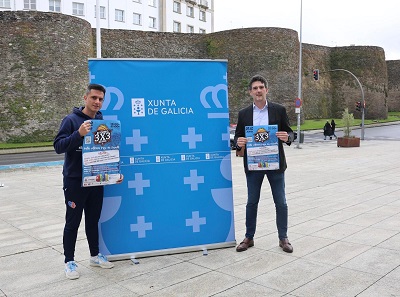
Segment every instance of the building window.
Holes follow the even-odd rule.
[[[152,17],[149,17],[149,27],[152,28],[156,28],[156,18]]]
[[[82,3],[73,2],[72,5],[72,14],[75,15],[80,16],[84,16],[84,4]]]
[[[135,13],[133,13],[133,24],[137,25],[141,25],[142,23],[141,18],[141,14]]]
[[[49,0],[49,11],[56,12],[61,12],[61,1],[59,0]]]
[[[106,8],[104,6],[100,6],[100,19],[106,19]],[[94,7],[95,15],[95,19],[97,14],[96,8],[96,4]]]
[[[177,1],[174,1],[173,6],[173,11],[177,13],[181,13],[181,3]]]
[[[24,0],[24,9],[31,10],[36,10],[36,0]]]
[[[148,0],[149,6],[157,7],[156,6],[156,0]]]
[[[187,33],[194,33],[194,27],[189,25],[187,27]]]
[[[180,31],[181,33],[181,23],[174,21],[173,24],[173,32],[179,33]]]
[[[206,21],[206,12],[201,10],[199,12],[199,19],[202,21]]]
[[[10,1],[11,0],[0,0],[0,7],[5,8],[11,8]]]
[[[192,6],[187,6],[187,16],[192,17],[194,17],[194,7]]]
[[[115,9],[115,21],[124,22],[124,12],[123,10]]]
[[[206,34],[206,30],[205,29],[201,29],[200,27],[199,32],[201,34]]]

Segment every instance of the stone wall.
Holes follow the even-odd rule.
[[[388,83],[388,111],[400,111],[400,60],[390,60],[385,63],[387,63]]]
[[[207,58],[207,50],[205,42],[205,35],[195,34],[190,34],[158,32],[127,30],[118,30],[104,29],[101,31],[102,41],[102,58],[148,58],[183,59],[203,59]],[[96,32],[93,28],[94,49],[96,49]]]
[[[19,142],[31,142],[48,141],[53,139],[63,117],[72,110],[72,106],[81,104],[83,93],[88,82],[87,58],[92,55],[92,34],[90,24],[83,20],[56,13],[30,12],[16,11],[18,12],[0,12],[0,60],[0,141]]]
[[[85,20],[61,14],[19,11],[15,12],[0,12],[0,50],[1,54],[0,67],[0,123],[0,142],[28,142],[52,140],[58,129],[61,119],[75,106],[82,104],[82,96],[88,81],[87,59],[95,57],[96,33]],[[269,99],[286,106],[293,125],[296,120],[294,102],[298,95],[298,84],[299,44],[297,31],[280,28],[246,28],[206,34],[165,33],[123,30],[102,30],[102,58],[157,58],[180,59],[228,59],[228,86],[231,122],[235,124],[238,111],[252,102],[246,87],[250,77],[256,74],[264,75],[269,81]],[[334,69],[346,69],[354,74],[362,84],[367,108],[366,119],[379,119],[387,117],[387,110],[400,110],[399,76],[400,72],[399,61],[385,61],[384,50],[378,47],[340,47],[332,48],[308,44],[302,44],[302,119],[324,119],[340,116],[345,106],[359,118],[359,113],[355,112],[355,101],[361,101],[361,89],[352,75],[343,71],[330,71]],[[320,71],[320,80],[314,82],[311,71],[317,67]]]
[[[296,120],[294,101],[298,96],[298,83],[299,43],[296,31],[282,28],[245,28],[213,33],[205,35],[191,34],[162,33],[120,30],[102,30],[102,56],[106,58],[155,58],[200,59],[228,59],[228,86],[231,123],[235,123],[239,109],[251,103],[247,88],[249,78],[255,74],[261,74],[269,80],[269,99],[286,106],[292,123]],[[344,47],[332,48],[308,44],[303,44],[302,95],[303,105],[301,118],[322,118],[341,117],[341,112],[347,107],[358,119],[362,115],[355,111],[355,101],[361,101],[362,92],[356,79],[350,74],[343,71],[330,71],[334,69],[345,69],[354,74],[363,86],[364,98],[368,107],[366,119],[381,119],[387,117],[387,72],[383,49],[379,47]],[[316,68],[320,69],[321,79],[317,82],[312,79],[312,70]]]
[[[236,122],[237,114],[240,109],[250,104],[252,100],[248,93],[248,83],[251,77],[256,74],[261,74],[268,80],[269,88],[269,99],[282,104],[288,107],[293,107],[289,109],[291,118],[294,119],[294,102],[297,93],[298,85],[298,63],[299,43],[297,39],[297,33],[291,29],[273,28],[246,28],[213,33],[207,36],[207,45],[210,58],[223,59],[228,59],[228,87],[231,122]]]
[[[330,72],[325,72],[330,69],[330,58],[331,48],[308,44],[303,44],[302,55],[302,95],[301,97],[303,101],[302,108],[302,119],[324,119],[334,117],[342,117],[338,115],[333,101],[331,89],[332,85]],[[315,81],[313,78],[313,69],[320,69],[319,81]]]
[[[380,47],[364,46],[349,46],[351,47],[332,48],[330,58],[330,69],[346,69],[351,71],[358,79],[362,85],[366,107],[365,117],[368,119],[383,119],[387,118],[387,84],[388,80],[387,73],[387,68],[385,60],[384,50]],[[361,89],[355,78],[343,71],[336,71],[331,73],[332,88],[333,100],[336,104],[336,111],[343,110],[342,105],[349,106],[349,110],[354,112],[354,116],[360,118],[361,112],[354,111],[355,101],[362,101],[362,94]]]
[[[303,96],[304,104],[303,111],[306,118],[318,118],[341,117],[343,110],[347,107],[352,114],[357,118],[361,118],[361,112],[355,111],[355,102],[362,101],[362,95],[364,92],[364,99],[366,103],[366,119],[382,119],[387,118],[387,71],[384,53],[383,49],[379,47],[365,46],[354,46],[329,48],[315,45],[305,44],[303,48]],[[317,82],[313,80],[312,70],[316,68],[320,70],[320,78]],[[362,91],[357,81],[357,80],[362,84]]]

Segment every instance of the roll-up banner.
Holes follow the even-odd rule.
[[[102,110],[105,119],[121,121],[120,167],[125,179],[122,184],[105,187],[104,203],[99,224],[100,238],[100,251],[111,260],[142,257],[234,246],[235,242],[228,99],[227,76],[227,60],[111,59],[89,59],[90,82],[101,84],[107,88]]]

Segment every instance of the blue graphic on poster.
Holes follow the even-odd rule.
[[[139,256],[152,251],[162,251],[166,253],[184,248],[194,249],[230,246],[235,245],[231,160],[227,82],[227,62],[222,60],[162,60],[90,59],[89,64],[91,82],[104,85],[107,90],[102,110],[105,119],[120,120],[121,126],[120,165],[124,180],[122,184],[106,187],[102,214],[99,223],[101,252],[116,260],[121,255]]]
[[[277,125],[265,125],[261,126],[245,126],[245,135],[247,139],[246,147],[247,149],[247,156],[248,170],[275,170],[279,169],[279,149],[278,145],[279,141],[275,133],[279,130]]]
[[[84,138],[82,149],[82,186],[84,187],[115,184],[120,178],[120,157],[119,153],[121,136],[121,125],[119,121],[113,120],[87,120],[91,122],[91,130]]]

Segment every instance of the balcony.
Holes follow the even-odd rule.
[[[199,0],[186,0],[187,3],[188,1],[188,3],[196,5],[198,1]]]
[[[208,2],[207,0],[206,0],[198,0],[198,4],[199,6],[207,9],[208,7],[209,9]]]

